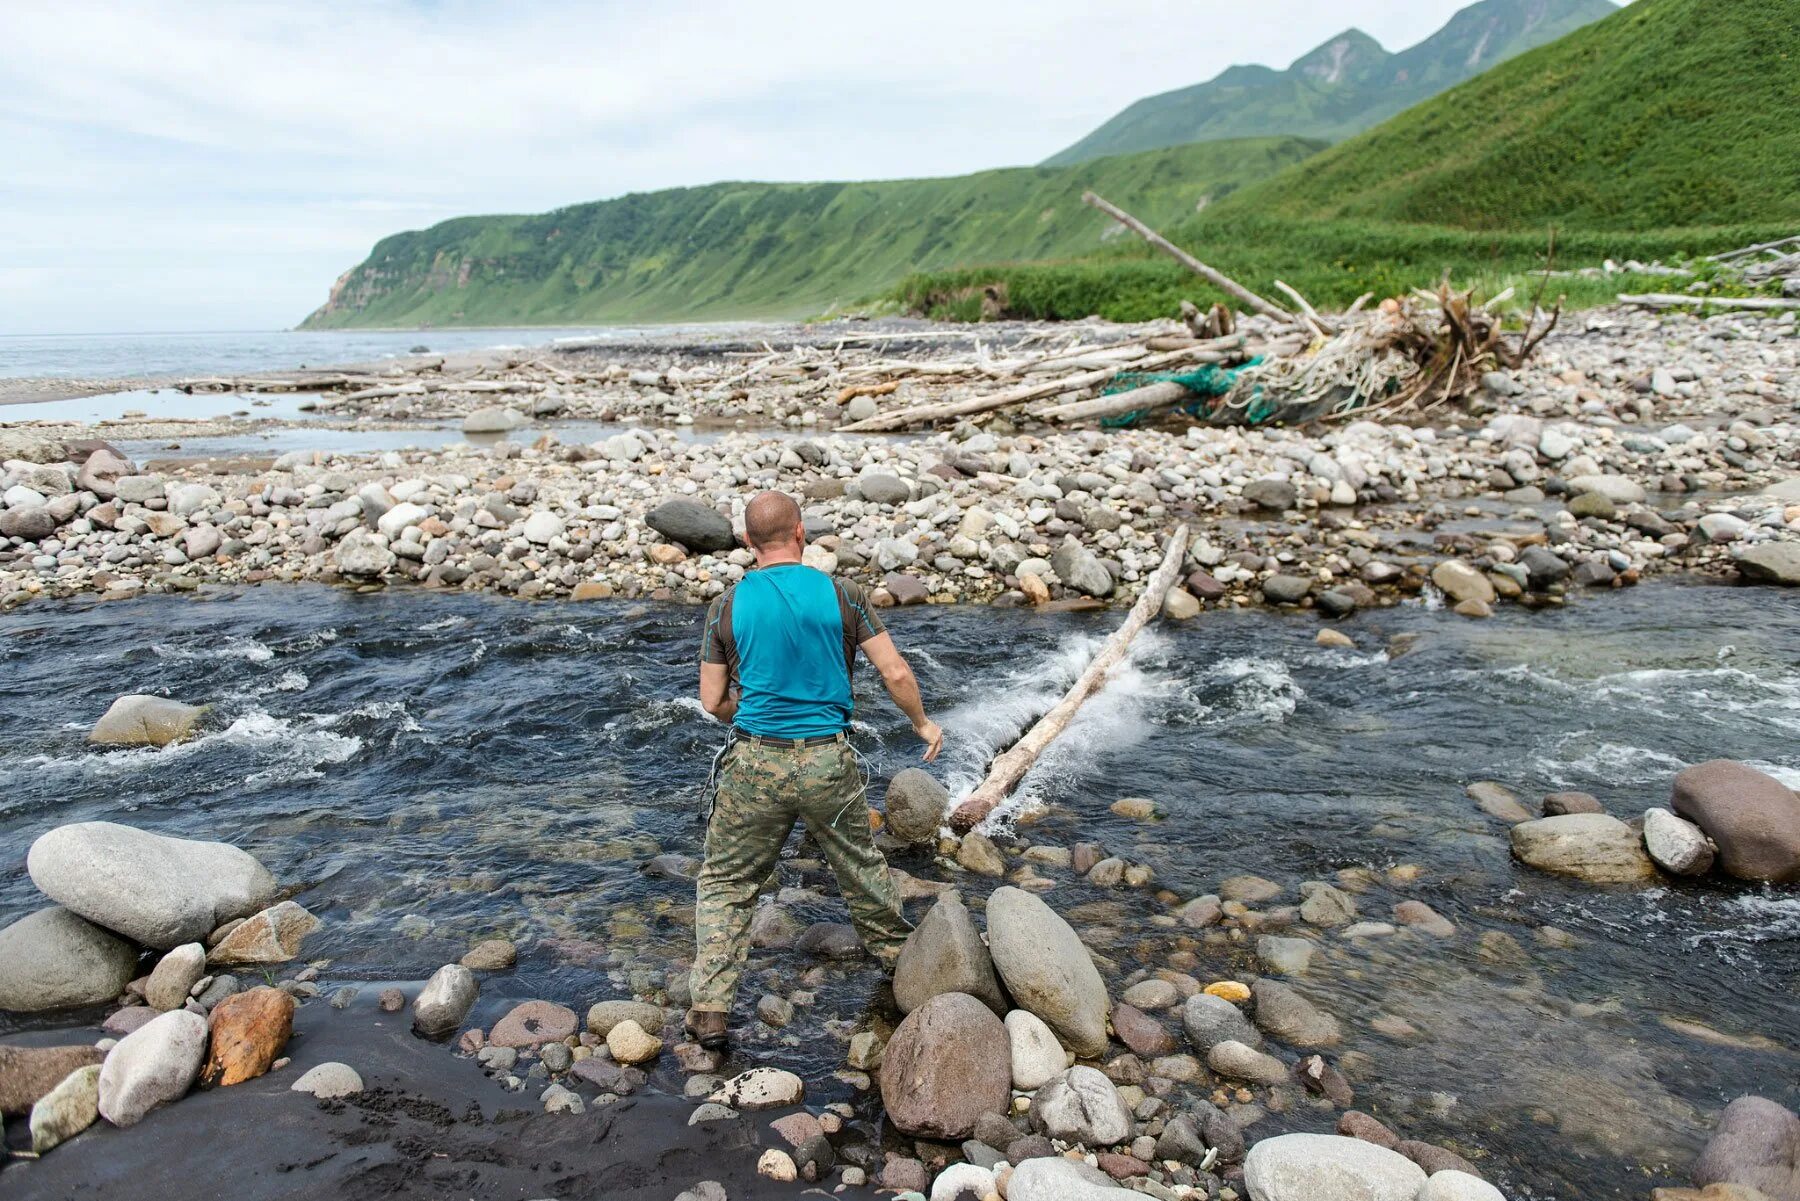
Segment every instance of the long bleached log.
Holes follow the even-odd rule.
[[[880,432],[1017,405],[1105,383],[1124,371],[1144,371],[1184,362],[1206,361],[1200,356],[1244,343],[1240,335],[1221,339],[1085,372],[992,394],[917,406],[878,414],[874,417],[838,427],[838,432]]]
[[[1282,321],[1293,321],[1293,314],[1267,300],[1168,241],[1150,227],[1091,191],[1083,194],[1083,201],[1112,217],[1135,232],[1149,243],[1221,289],[1259,312]]]
[[[1658,308],[1690,306],[1708,306],[1725,310],[1770,311],[1800,310],[1800,299],[1788,299],[1763,297],[1729,298],[1676,294],[1649,293],[1645,294],[1620,294],[1617,299],[1622,303],[1639,307]]]
[[[1061,404],[1036,411],[1034,415],[1042,419],[1062,423],[1139,411],[1148,411],[1171,406],[1187,399],[1192,394],[1184,385],[1171,381],[1155,383],[1092,399]]]
[[[1062,733],[1085,701],[1101,688],[1112,669],[1123,660],[1133,639],[1160,610],[1165,597],[1179,575],[1188,547],[1187,526],[1181,525],[1172,534],[1164,558],[1120,627],[1110,635],[1077,681],[1051,710],[1038,720],[1010,749],[995,758],[985,780],[949,816],[952,827],[966,832],[980,823],[1011,794],[1045,749]]]

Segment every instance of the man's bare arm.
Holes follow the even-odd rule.
[[[731,694],[729,686],[729,672],[726,664],[702,662],[700,671],[699,698],[704,709],[721,722],[730,723],[738,707],[737,697]]]
[[[888,693],[911,721],[914,731],[927,745],[923,757],[926,762],[935,760],[942,748],[943,736],[941,729],[926,716],[916,678],[907,662],[894,645],[889,634],[884,632],[861,643],[860,648],[879,672]]]

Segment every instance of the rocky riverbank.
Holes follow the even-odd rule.
[[[624,1175],[610,1183],[620,1195],[712,1201],[819,1185],[847,1195],[878,1187],[913,1197],[1123,1201],[1130,1191],[1166,1200],[1315,1201],[1333,1188],[1396,1201],[1492,1201],[1498,1148],[1479,1130],[1429,1141],[1408,1133],[1404,1106],[1379,1117],[1358,1097],[1379,1094],[1386,1048],[1421,1036],[1402,1013],[1341,1011],[1320,1001],[1331,974],[1380,972],[1398,956],[1477,937],[1410,893],[1432,867],[1412,861],[1286,884],[1241,868],[1198,897],[1171,892],[1123,846],[939,833],[948,798],[923,771],[905,771],[886,787],[884,837],[920,874],[895,873],[917,923],[886,989],[848,1014],[820,1003],[825,990],[880,982],[847,926],[795,917],[820,895],[820,864],[791,855],[752,925],[759,968],[740,1008],[738,1049],[728,1059],[681,1040],[687,962],[641,963],[623,946],[606,950],[597,995],[500,1000],[522,953],[509,939],[481,939],[419,986],[334,979],[331,961],[299,958],[320,924],[244,851],[98,822],[59,827],[37,839],[27,858],[31,878],[54,905],[0,930],[0,1008],[95,1013],[100,1038],[77,1027],[0,1045],[0,1109],[29,1121],[8,1144],[48,1158],[3,1169],[20,1196],[56,1196],[60,1184],[118,1176],[117,1197],[152,1196],[169,1171],[167,1152],[132,1134],[135,1126],[243,1138],[229,1095],[242,1088],[244,1111],[304,1137],[284,1146],[286,1191],[259,1177],[246,1196],[411,1196],[510,1184],[548,1195],[587,1196],[603,1182],[544,1153],[584,1139]],[[1677,775],[1670,796],[1729,875],[1754,882],[1800,877],[1800,798],[1744,764],[1713,763]],[[1698,1160],[1670,1173],[1712,1190],[1657,1189],[1657,1201],[1793,1201],[1800,1193],[1789,1150],[1800,1119],[1768,1098],[1743,1096],[1726,1107]],[[1582,817],[1620,823],[1584,793],[1546,796],[1537,819],[1501,785],[1480,781],[1468,791],[1484,811],[1514,826],[1514,854],[1530,867],[1613,887],[1697,869],[1664,863],[1668,840],[1648,825],[1628,842],[1569,825],[1565,839],[1600,851],[1546,860],[1518,831]],[[1530,941],[1483,931],[1479,954],[1549,1006],[1541,975],[1576,946],[1567,933],[1544,925]],[[797,1038],[842,1047],[841,1067],[826,1080],[788,1070]],[[1161,817],[1153,799],[1120,798],[1112,814],[1147,828]],[[642,865],[649,873],[689,880],[695,862],[668,852]],[[142,706],[97,726],[101,741],[133,741],[121,720]],[[1094,951],[1134,940],[1139,968]],[[1098,890],[1106,900],[1068,903],[1072,889]],[[1634,857],[1645,865],[1629,879],[1612,869]],[[1585,1082],[1599,1103],[1615,1084]],[[419,1154],[392,1155],[398,1137]]]
[[[649,352],[639,361],[552,367],[570,382],[551,388],[495,378],[487,391],[425,392],[357,402],[384,423],[445,411],[494,443],[364,455],[298,451],[268,462],[186,463],[147,473],[82,427],[28,426],[0,429],[0,596],[5,604],[88,591],[114,597],[218,583],[313,579],[496,590],[524,597],[646,595],[702,602],[740,576],[750,560],[732,533],[745,499],[759,488],[781,488],[805,498],[814,565],[869,583],[879,603],[1104,601],[1132,595],[1160,556],[1159,540],[1180,521],[1198,531],[1168,611],[1179,618],[1209,606],[1265,603],[1342,613],[1435,588],[1472,617],[1505,600],[1555,604],[1575,590],[1625,586],[1650,573],[1676,571],[1800,583],[1800,343],[1790,319],[1660,317],[1603,311],[1555,337],[1518,377],[1495,375],[1476,410],[1418,427],[1352,421],[1305,430],[1184,427],[1066,432],[1007,415],[908,440],[833,434],[845,366],[809,383],[808,347],[760,363],[757,390],[731,386],[715,347]],[[668,424],[649,424],[586,444],[564,444],[545,417],[625,415],[663,422],[757,420],[774,426],[688,442]],[[901,399],[898,393],[847,397],[849,416]],[[960,386],[925,373],[908,403]],[[929,368],[935,343],[924,340],[913,366]]]

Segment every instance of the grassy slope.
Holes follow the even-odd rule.
[[[1138,100],[1071,146],[1046,160],[1044,165],[1067,165],[1100,157],[1201,140],[1286,133],[1335,140],[1355,134],[1466,79],[1493,64],[1560,37],[1615,10],[1611,0],[1554,0],[1547,11],[1538,7],[1540,0],[1484,0],[1458,12],[1428,39],[1393,55],[1356,29],[1334,38],[1282,71],[1262,66],[1233,66],[1211,81]],[[1342,78],[1329,82],[1316,73],[1334,58],[1334,49],[1347,55]]]
[[[1591,264],[1605,257],[1672,258],[1800,231],[1800,5],[1793,0],[1638,0],[1631,7],[1505,64],[1166,230],[1174,240],[1260,291],[1281,277],[1319,302],[1344,303],[1367,289],[1386,295],[1449,272],[1497,287],[1539,264],[1550,227],[1556,227],[1562,264]],[[1015,311],[1067,318],[1096,312],[1124,320],[1167,313],[1178,298],[1211,299],[1208,290],[1135,246],[1074,263],[967,270],[906,281],[903,301],[947,316],[962,313],[962,290],[979,283],[1004,283]],[[1619,289],[1617,284],[1575,289],[1578,299],[1597,300]]]
[[[808,315],[888,289],[909,272],[978,261],[1043,259],[1082,255],[1101,249],[1110,222],[1079,203],[1090,187],[1143,210],[1150,219],[1169,222],[1322,149],[1320,142],[1281,137],[1169,148],[1063,168],[1006,169],[947,179],[811,184],[728,183],[621,197],[535,216],[468,217],[384,239],[352,274],[340,296],[349,305],[313,314],[307,328]]]

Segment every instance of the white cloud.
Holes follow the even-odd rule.
[[[0,196],[0,330],[281,327],[300,319],[379,236],[467,212],[532,211],[632,191],[734,178],[827,179],[949,174],[1040,160],[1140,96],[1206,79],[1234,61],[1284,64],[1351,23],[1397,49],[1435,30],[1464,0],[1150,1],[1128,5],[1052,0],[913,0],[908,5],[731,4],[702,0],[657,4],[326,1],[299,3],[127,2],[0,5],[0,139],[8,146]]]

